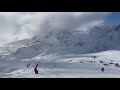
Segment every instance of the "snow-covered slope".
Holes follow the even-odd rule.
[[[0,55],[9,54],[15,51],[16,51],[16,49],[24,47],[28,45],[29,43],[29,39],[23,39],[25,40],[21,40],[7,44],[3,47],[0,47]]]
[[[0,73],[0,77],[3,78],[32,78],[53,78],[72,78],[104,78],[102,77],[111,78],[109,77],[119,78],[120,76],[120,68],[119,70],[120,65],[119,59],[120,57],[120,51],[112,50],[111,51],[99,52],[100,53],[82,54],[77,54],[59,55],[54,55],[56,54],[48,55],[47,57],[45,56],[41,62],[40,58],[39,61],[30,61],[30,59],[26,61],[0,61],[0,68],[1,66]],[[37,75],[34,74],[34,68],[36,64],[39,64],[38,71],[39,69],[39,74]],[[103,67],[105,68],[105,72],[101,72],[101,68]],[[26,67],[27,63],[28,64],[31,63],[30,67]],[[36,59],[41,57],[37,56]],[[116,66],[117,63],[119,66]]]
[[[65,31],[57,33],[47,33],[46,35],[42,36],[34,36],[33,38],[29,39],[22,40],[15,42],[9,44],[2,48],[1,47],[0,66],[0,77],[84,77],[82,78],[89,77],[119,77],[120,71],[119,72],[120,62],[119,60],[120,56],[120,25],[116,26],[110,27],[97,27],[93,28],[90,32],[72,31],[67,32]],[[34,69],[34,67],[38,62],[39,64],[40,73],[38,75],[34,75],[33,67]],[[103,67],[105,68],[105,72],[104,73],[100,71],[102,66]],[[28,68],[25,66],[29,63],[32,65]]]
[[[7,55],[3,55],[1,58],[1,59],[8,60],[19,60],[32,58],[36,56],[41,54],[42,53],[46,50],[47,50],[46,54],[57,53],[61,54],[76,53],[84,53],[85,51],[85,49],[84,49],[86,45],[85,43],[87,43],[87,35],[83,34],[80,34],[76,32],[63,32],[61,33],[49,34],[44,36],[40,38],[35,36],[35,38],[34,36],[31,40],[30,39],[28,44],[28,41],[22,45],[22,41],[20,44],[16,42],[16,43],[9,44],[9,46],[13,46],[11,47],[15,49],[15,51]],[[15,47],[16,46],[18,47]]]
[[[120,25],[111,27],[103,28],[96,28],[91,31],[89,35],[90,39],[89,40],[90,53],[91,52],[94,53],[92,52],[97,52],[109,50],[119,50],[120,49],[119,45],[120,47]]]
[[[54,53],[62,55],[67,54],[84,54],[97,52],[109,50],[119,50],[120,48],[120,25],[116,26],[110,27],[94,27],[89,33],[87,32],[83,32],[79,30],[73,31],[69,31],[67,32],[66,30],[58,33],[57,32],[53,33],[52,32],[45,34],[47,35],[41,36],[34,36],[32,39],[28,40],[29,39],[22,40],[12,43],[9,44],[4,47],[6,48],[2,48],[1,53],[1,59],[8,60],[20,60],[33,58],[41,54],[45,51],[47,50],[46,55]],[[8,55],[2,55],[6,53]]]

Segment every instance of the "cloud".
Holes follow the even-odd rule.
[[[50,32],[56,33],[57,32],[67,31],[78,30],[84,30],[88,31],[94,27],[95,26],[99,26],[103,24],[104,22],[104,18],[110,14],[111,13],[105,12],[0,12],[0,45],[3,45],[9,42],[32,37],[35,35],[41,36],[46,34]]]

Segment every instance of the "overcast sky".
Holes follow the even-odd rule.
[[[44,35],[50,32],[59,32],[63,31],[80,30],[84,30],[88,31],[93,28],[91,27],[98,26],[106,24],[110,24],[104,20],[107,20],[108,18],[106,17],[109,17],[113,14],[109,12],[0,12],[0,46],[1,46],[9,42],[10,42],[27,38],[30,38],[34,36],[35,35],[40,35],[38,36]]]

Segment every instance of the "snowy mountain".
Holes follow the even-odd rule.
[[[35,36],[30,39],[25,39],[10,43],[0,48],[0,77],[119,77],[120,72],[119,70],[120,64],[119,60],[120,56],[120,25],[116,26],[108,27],[94,27],[91,31],[87,32],[81,31],[82,30],[71,31],[67,32],[66,30],[61,32],[47,33],[46,35],[42,36]],[[33,74],[33,69],[36,64],[39,64],[40,72],[40,74],[36,75]],[[100,71],[101,67],[105,67],[105,74]],[[31,66],[28,68],[26,68],[27,63],[31,63]]]
[[[110,28],[104,29],[99,29],[101,30],[97,29],[93,29],[90,33],[90,36],[92,41],[89,41],[92,43],[90,45],[92,46],[91,50],[92,52],[96,52],[110,50],[119,50],[120,49],[119,45],[120,47],[120,25],[116,26],[114,26]]]
[[[33,58],[45,52],[46,50],[46,54],[50,54],[54,53],[62,55],[67,54],[78,54],[91,53],[103,51],[110,50],[119,50],[120,48],[120,25],[116,26],[110,27],[94,27],[89,33],[81,32],[80,30],[76,31],[72,31],[66,32],[68,31],[64,31],[57,33],[49,33],[41,37],[42,36],[35,36],[32,38],[28,40],[29,39],[19,40],[19,41],[8,44],[3,48],[1,48],[1,59],[8,60],[20,60]]]
[[[15,51],[11,53],[8,55],[4,55],[3,57],[7,59],[13,59],[11,60],[15,59],[19,60],[32,58],[40,54],[46,50],[47,50],[47,54],[53,53],[57,53],[64,54],[69,52],[70,53],[78,53],[85,45],[84,46],[85,42],[82,39],[83,35],[77,34],[79,33],[67,32],[63,32],[65,33],[50,34],[43,36],[45,37],[39,38],[38,36],[34,36],[31,40],[30,39],[28,44],[28,40],[26,41],[27,40],[21,41],[19,41],[15,43],[15,42],[11,44],[7,45],[10,49],[13,48],[14,48]],[[85,35],[84,38],[85,40]],[[23,42],[23,46],[22,44]]]
[[[15,51],[16,51],[16,49],[24,47],[28,45],[29,43],[29,39],[23,39],[25,40],[21,40],[7,44],[3,47],[0,47],[0,55],[9,54]]]

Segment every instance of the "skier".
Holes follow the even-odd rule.
[[[37,64],[34,69],[35,74],[38,74],[38,69],[37,71],[38,64]]]
[[[101,71],[104,72],[104,68],[102,66]]]
[[[26,66],[29,67],[31,63],[30,63]]]

